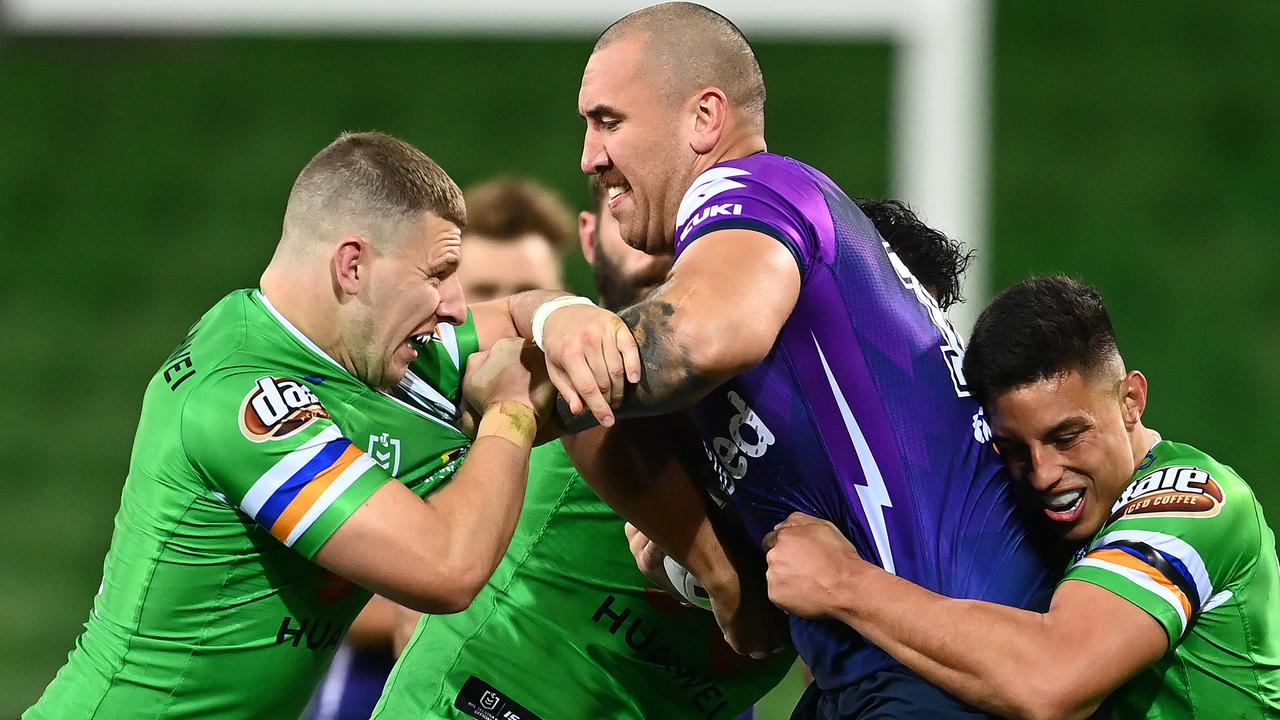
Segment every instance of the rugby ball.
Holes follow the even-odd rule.
[[[669,556],[664,556],[664,568],[671,583],[687,604],[707,610],[711,610],[711,600],[708,592],[693,574]]]

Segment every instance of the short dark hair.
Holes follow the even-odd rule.
[[[1119,360],[1119,356],[1113,324],[1097,289],[1065,276],[1029,278],[1001,292],[978,317],[966,353],[963,369],[970,388],[977,400],[985,405],[1001,393],[1020,386],[1078,371],[1090,378]]]
[[[962,278],[974,254],[959,241],[953,239],[923,223],[909,206],[900,200],[890,199],[871,200],[859,198],[855,202],[876,228],[881,237],[934,298],[943,310],[963,300],[962,289]]]
[[[557,253],[564,250],[574,232],[575,222],[572,214],[563,201],[551,189],[531,179],[505,175],[468,188],[465,195],[470,223],[467,228],[467,234],[474,234],[498,241],[514,240],[531,233],[545,237]]]
[[[293,225],[303,226],[316,222],[322,216],[359,221],[394,221],[417,218],[422,212],[430,212],[461,227],[467,223],[467,212],[461,191],[444,170],[421,150],[402,140],[379,132],[341,133],[342,134],[310,160],[296,179],[290,195],[285,219],[286,231]]]

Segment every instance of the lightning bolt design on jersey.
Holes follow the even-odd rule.
[[[824,353],[815,335],[811,333],[824,371],[848,433],[856,451],[866,484],[856,488],[860,504],[871,530],[874,542],[883,568],[890,573],[896,574],[891,545],[888,535],[884,509],[892,507],[892,502],[883,478],[867,441],[833,375]]]

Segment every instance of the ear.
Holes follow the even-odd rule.
[[[1140,420],[1146,406],[1147,400],[1148,385],[1147,380],[1141,372],[1134,370],[1129,372],[1121,382],[1120,391],[1120,398],[1122,405],[1122,414],[1127,427],[1132,427]]]
[[[345,295],[355,295],[360,291],[361,282],[367,274],[367,265],[371,252],[367,242],[359,236],[347,236],[341,240],[335,249],[332,258],[332,273],[336,287]]]
[[[717,146],[725,130],[728,121],[729,107],[726,96],[719,88],[707,87],[693,98],[693,121],[691,147],[697,154],[708,154]]]
[[[591,212],[583,211],[578,214],[578,232],[582,253],[586,261],[590,264],[594,262],[594,253],[598,236],[598,214]]]

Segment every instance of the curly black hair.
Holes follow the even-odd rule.
[[[975,252],[966,248],[963,243],[925,225],[906,203],[893,199],[861,199],[856,200],[857,205],[874,225],[881,236],[912,273],[925,287],[943,310],[963,300],[961,279]]]

